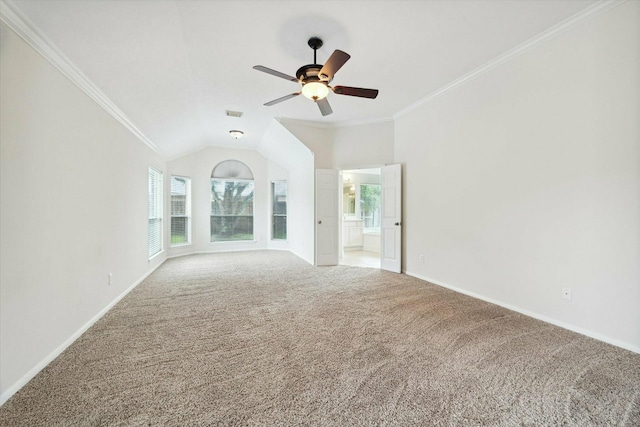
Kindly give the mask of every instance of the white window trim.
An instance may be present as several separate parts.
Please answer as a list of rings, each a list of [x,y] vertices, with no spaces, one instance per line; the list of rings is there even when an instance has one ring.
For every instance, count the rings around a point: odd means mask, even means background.
[[[256,216],[254,211],[251,216],[253,224],[252,225],[252,234],[253,238],[244,240],[209,240],[209,243],[213,245],[222,244],[237,244],[256,243],[259,241],[256,239],[255,228],[255,220]],[[249,179],[247,178],[223,177],[213,177],[212,173],[211,182],[213,184],[213,180],[224,181],[245,181],[253,183],[253,203],[255,203],[255,193],[256,189],[255,180],[253,177]],[[209,218],[213,216],[210,211]],[[247,169],[250,173],[250,170],[247,165]],[[213,169],[216,170],[217,166]],[[211,227],[210,232],[211,234]]]
[[[270,240],[276,242],[288,242],[288,228],[289,223],[288,206],[288,196],[289,188],[287,180],[271,180],[270,196],[271,200],[270,207],[271,211],[270,216],[270,228],[269,232],[270,236]],[[278,239],[274,238],[273,233],[273,222],[275,215],[273,211],[274,207],[274,199],[273,201],[274,193],[274,183],[285,183],[287,186],[287,214],[280,216],[285,216],[286,220],[286,238],[282,239]]]

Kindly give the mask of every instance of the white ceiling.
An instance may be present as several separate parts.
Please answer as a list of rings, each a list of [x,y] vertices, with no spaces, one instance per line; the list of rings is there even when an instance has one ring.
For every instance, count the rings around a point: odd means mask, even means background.
[[[159,0],[129,1],[110,0],[10,1],[15,6],[157,146],[161,155],[169,160],[207,145],[255,147],[273,117],[310,121],[332,126],[391,119],[395,113],[415,103],[444,86],[590,6],[595,0],[417,1],[197,1]],[[332,84],[380,89],[377,100],[329,94],[329,100],[334,113],[323,118],[312,101],[300,96],[271,107],[264,107],[264,103],[299,90],[298,84],[251,69],[255,65],[262,65],[293,76],[299,67],[313,62],[313,52],[306,43],[310,36],[322,37],[324,45],[318,52],[318,62],[323,64],[335,48],[348,52],[352,57],[336,74]],[[247,137],[235,141],[227,134],[230,129],[242,129]],[[226,117],[225,110],[243,111],[242,119]]]

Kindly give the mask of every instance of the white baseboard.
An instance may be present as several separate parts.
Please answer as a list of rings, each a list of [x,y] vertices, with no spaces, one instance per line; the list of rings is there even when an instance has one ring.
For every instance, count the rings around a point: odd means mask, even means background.
[[[586,336],[630,351],[640,354],[640,347],[629,343],[614,339],[610,337],[563,322],[513,305],[477,294],[436,280],[413,273],[409,271],[403,271],[408,275],[428,282],[490,303],[497,305],[522,314]]]
[[[56,358],[84,333],[109,311],[113,307],[123,298],[135,288],[160,266],[163,263],[160,263],[152,269],[146,274],[118,296],[85,324],[36,365],[21,378],[7,389],[0,395],[0,407],[18,391],[32,379],[43,369]]]

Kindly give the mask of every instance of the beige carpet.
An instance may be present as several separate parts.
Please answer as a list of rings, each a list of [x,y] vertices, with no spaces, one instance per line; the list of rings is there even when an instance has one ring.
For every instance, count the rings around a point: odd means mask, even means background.
[[[312,267],[287,252],[261,251],[253,252],[188,256],[167,261],[0,409],[0,426],[104,425],[307,425],[326,426],[407,425],[576,425],[640,425],[640,355],[629,352],[407,276],[356,267]]]

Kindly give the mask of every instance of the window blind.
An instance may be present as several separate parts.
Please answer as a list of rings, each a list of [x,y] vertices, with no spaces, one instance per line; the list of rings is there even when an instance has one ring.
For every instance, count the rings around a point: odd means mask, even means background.
[[[163,192],[163,177],[162,172],[150,166],[148,178],[148,239],[149,259],[162,250],[162,228],[163,206],[163,200],[162,196]]]

